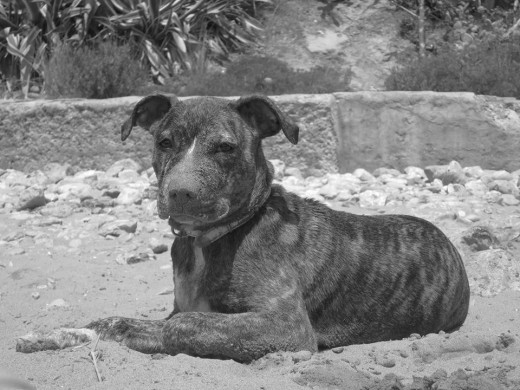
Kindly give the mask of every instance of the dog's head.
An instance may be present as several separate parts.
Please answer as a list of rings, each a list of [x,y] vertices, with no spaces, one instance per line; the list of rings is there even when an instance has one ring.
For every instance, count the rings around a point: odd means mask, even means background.
[[[151,133],[154,139],[153,166],[159,183],[158,204],[159,216],[164,219],[169,218],[175,225],[192,230],[203,230],[222,223],[229,223],[258,206],[269,192],[273,174],[271,165],[265,159],[261,146],[261,139],[277,134],[281,130],[293,144],[297,144],[299,129],[276,106],[269,98],[262,96],[243,97],[236,101],[213,98],[198,98],[181,101],[174,97],[154,95],[142,99],[135,107],[131,116],[123,125],[121,131],[121,139],[126,140],[134,126],[138,125]]]

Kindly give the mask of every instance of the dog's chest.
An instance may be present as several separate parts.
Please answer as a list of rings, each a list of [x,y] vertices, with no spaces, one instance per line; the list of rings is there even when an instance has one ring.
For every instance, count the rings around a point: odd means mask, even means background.
[[[181,312],[207,312],[211,311],[208,299],[203,293],[202,289],[202,285],[205,274],[206,267],[206,263],[202,249],[199,247],[194,247],[194,264],[190,271],[180,272],[178,268],[174,268],[174,291],[176,304]]]

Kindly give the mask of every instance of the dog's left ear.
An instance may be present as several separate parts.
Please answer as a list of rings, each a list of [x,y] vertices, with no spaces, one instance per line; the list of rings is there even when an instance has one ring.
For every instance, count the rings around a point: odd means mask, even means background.
[[[275,135],[281,130],[292,144],[297,144],[298,140],[299,130],[298,126],[282,113],[271,99],[260,95],[252,95],[254,96],[243,97],[233,103],[234,107],[245,121],[251,126],[259,131],[260,137],[263,138]]]
[[[174,104],[179,102],[175,96],[170,98],[166,96],[158,94],[145,97],[136,104],[130,118],[124,122],[121,128],[121,138],[123,142],[130,134],[133,127],[137,125],[148,131],[149,131],[152,124],[164,117],[172,107],[172,103]]]

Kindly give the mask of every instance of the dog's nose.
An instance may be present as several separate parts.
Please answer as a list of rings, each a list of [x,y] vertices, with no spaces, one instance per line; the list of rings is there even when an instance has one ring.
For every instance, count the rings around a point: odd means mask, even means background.
[[[186,202],[196,199],[196,195],[194,192],[187,189],[174,189],[176,190],[171,190],[169,195],[172,200],[183,203]]]

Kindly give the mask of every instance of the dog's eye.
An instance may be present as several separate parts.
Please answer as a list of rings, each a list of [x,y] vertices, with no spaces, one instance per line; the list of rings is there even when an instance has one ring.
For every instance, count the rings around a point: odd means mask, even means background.
[[[227,142],[225,142],[218,145],[217,150],[219,152],[228,153],[232,152],[235,148],[235,145],[232,144]]]
[[[169,149],[173,147],[173,145],[172,141],[166,138],[167,139],[164,139],[158,143],[159,146],[164,149]]]

